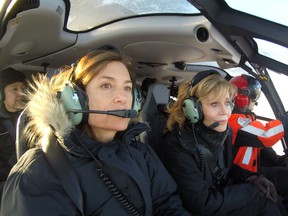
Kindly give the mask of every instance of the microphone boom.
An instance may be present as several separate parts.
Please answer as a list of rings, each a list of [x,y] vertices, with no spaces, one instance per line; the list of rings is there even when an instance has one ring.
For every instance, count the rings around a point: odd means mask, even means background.
[[[213,129],[219,126],[221,124],[217,121],[213,123],[209,126],[208,127],[208,128]]]
[[[71,109],[67,111],[69,112],[76,113],[86,113],[103,114],[110,115],[125,118],[135,118],[137,115],[137,111],[133,109],[129,110],[124,109],[122,110],[110,110],[106,111],[96,110],[81,110]]]

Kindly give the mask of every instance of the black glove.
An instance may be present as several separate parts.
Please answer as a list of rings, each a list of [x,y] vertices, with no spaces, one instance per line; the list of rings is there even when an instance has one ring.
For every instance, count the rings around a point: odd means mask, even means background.
[[[284,155],[279,156],[277,162],[278,160],[278,165],[285,167],[288,167],[288,158],[286,154]]]
[[[274,184],[263,176],[252,175],[246,179],[246,182],[248,182],[256,185],[260,191],[261,194],[265,196],[265,197],[270,199],[272,202],[277,203],[278,195],[275,187]]]
[[[283,155],[278,155],[274,149],[270,147],[271,148],[265,148],[261,149],[261,160],[262,166],[277,166],[288,167],[288,154],[286,153]]]

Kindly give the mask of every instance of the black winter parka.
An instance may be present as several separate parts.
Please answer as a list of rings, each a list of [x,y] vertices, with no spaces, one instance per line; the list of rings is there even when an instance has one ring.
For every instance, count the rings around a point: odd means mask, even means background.
[[[101,162],[105,174],[109,177],[119,190],[142,214],[147,216],[158,215],[181,215],[185,216],[189,215],[182,207],[181,201],[176,193],[176,184],[166,170],[152,149],[147,145],[132,139],[134,127],[124,135],[122,140],[117,140],[107,143],[99,143],[83,135],[80,131],[76,130],[64,141],[66,153],[78,177],[83,198],[82,202],[85,216],[94,216],[98,215],[109,216],[126,216],[130,215],[128,211],[111,192],[100,177],[96,170],[100,165],[91,157],[90,153]],[[41,149],[37,148],[33,148],[24,154],[12,171],[5,186],[5,192],[2,202],[3,206],[0,216],[6,216],[10,215],[17,216],[61,216],[72,216],[81,215],[79,211],[67,194],[61,185],[54,172]],[[80,141],[87,147],[88,151],[79,143]]]
[[[1,199],[3,187],[7,177],[10,171],[16,162],[16,151],[15,147],[16,131],[16,122],[20,112],[10,113],[7,112],[2,103],[0,106],[0,199]]]
[[[223,143],[219,143],[224,147],[219,155],[212,154],[213,160],[204,153],[207,149],[203,147],[211,134],[216,132],[202,125],[200,131],[194,131],[186,125],[185,129],[179,129],[179,127],[175,127],[172,132],[167,132],[164,138],[164,142],[161,146],[161,158],[164,164],[177,183],[180,194],[184,207],[193,215],[217,215],[221,216],[230,215],[263,215],[259,213],[262,212],[265,216],[269,212],[273,214],[273,210],[279,214],[278,208],[265,198],[260,196],[260,192],[256,186],[249,183],[233,184],[233,170],[231,167],[233,159],[231,149],[232,144],[230,134],[230,128],[228,128],[228,135]],[[216,184],[216,175],[213,170],[216,166],[210,165],[216,161],[219,170],[226,171],[227,177],[223,184]],[[199,156],[199,145],[201,145],[200,151],[202,152],[202,156]],[[210,137],[215,143],[217,140]],[[203,135],[207,136],[203,140]],[[204,130],[209,133],[205,134]],[[203,133],[201,137],[199,133]]]

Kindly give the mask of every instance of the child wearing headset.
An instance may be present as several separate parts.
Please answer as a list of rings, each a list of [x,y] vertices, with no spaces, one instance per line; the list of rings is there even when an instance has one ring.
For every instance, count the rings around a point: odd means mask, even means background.
[[[162,146],[162,150],[161,159],[168,170],[176,181],[178,188],[184,207],[193,215],[231,215],[235,216],[239,215],[287,215],[285,210],[281,205],[281,212],[278,206],[265,196],[261,196],[259,188],[254,183],[241,182],[233,183],[239,180],[234,178],[232,165],[233,163],[231,135],[231,130],[228,124],[228,120],[231,114],[233,107],[233,98],[236,92],[235,86],[223,78],[217,71],[210,70],[197,73],[194,78],[183,83],[179,87],[177,100],[169,110],[170,115],[167,122],[167,127],[168,131],[164,138],[165,142]],[[277,196],[270,191],[265,195],[272,196]]]
[[[235,97],[235,106],[232,114],[228,122],[232,129],[233,134],[232,135],[233,151],[235,156],[233,163],[238,168],[237,173],[241,173],[241,175],[257,180],[263,175],[268,179],[273,182],[279,195],[285,197],[284,202],[287,210],[288,208],[288,163],[286,155],[282,156],[277,155],[275,151],[271,147],[279,141],[288,131],[288,115],[283,115],[278,119],[269,121],[265,125],[256,119],[256,115],[252,112],[261,94],[261,85],[259,81],[250,75],[241,74],[243,75],[233,77],[230,82],[237,87],[237,93]]]
[[[34,80],[37,85],[31,87],[35,90],[29,94],[30,100],[27,107],[27,115],[31,121],[27,126],[26,135],[36,146],[24,154],[13,168],[5,185],[2,203],[5,208],[1,209],[0,216],[11,215],[19,216],[84,215],[122,216],[135,215],[189,215],[182,206],[180,199],[176,192],[176,184],[151,148],[135,139],[138,134],[147,129],[147,125],[142,123],[131,124],[130,119],[136,117],[133,102],[135,80],[131,65],[127,59],[115,50],[98,49],[90,52],[81,58],[73,68],[63,68],[61,72],[50,79],[43,76]],[[53,148],[54,154],[48,152]],[[54,138],[57,142],[50,142]],[[60,166],[60,173],[56,170]]]

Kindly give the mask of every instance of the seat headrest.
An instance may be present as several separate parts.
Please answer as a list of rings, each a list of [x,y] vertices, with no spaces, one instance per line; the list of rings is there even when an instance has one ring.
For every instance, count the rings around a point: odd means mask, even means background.
[[[170,93],[168,88],[163,84],[158,83],[154,83],[156,84],[151,85],[148,90],[147,97],[145,101],[144,107],[146,103],[149,104],[149,101],[154,100],[156,104],[156,105],[163,104],[168,104],[169,100]]]

